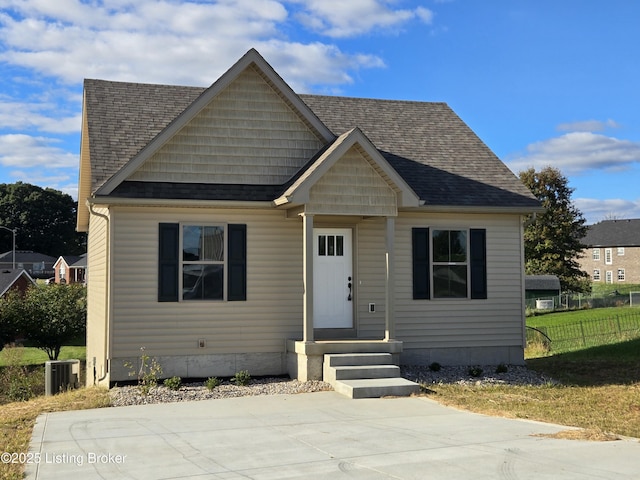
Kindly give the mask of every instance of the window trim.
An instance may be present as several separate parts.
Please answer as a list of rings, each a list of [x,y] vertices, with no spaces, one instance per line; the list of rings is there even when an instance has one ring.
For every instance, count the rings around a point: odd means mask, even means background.
[[[625,248],[623,247],[617,247],[617,256],[624,256],[625,254]]]
[[[182,270],[182,249],[181,230],[183,225],[195,225],[201,222],[192,222],[174,223],[162,222],[158,224],[158,302],[181,302]],[[226,228],[225,236],[226,268],[224,275],[225,288],[224,301],[247,301],[247,225],[221,222],[211,222],[211,224],[219,225],[224,224]],[[202,300],[200,302],[219,302],[222,300]],[[202,223],[206,225],[210,222]]]
[[[617,279],[619,282],[624,281],[626,281],[626,273],[624,268],[618,268],[617,271]]]
[[[612,265],[613,263],[613,259],[612,261],[613,256],[612,252],[612,248],[606,248],[605,251],[605,264],[608,265]]]
[[[460,227],[412,227],[412,265],[413,273],[412,280],[414,300],[428,299],[445,300],[475,300],[488,298],[487,271],[487,257],[486,228]],[[463,297],[434,297],[433,273],[435,262],[433,262],[433,234],[435,230],[465,231],[467,239],[465,264],[467,271],[467,295]],[[447,264],[438,261],[437,264]]]
[[[188,222],[180,222],[179,227],[179,275],[178,279],[179,297],[179,302],[216,302],[227,301],[228,287],[227,285],[228,281],[227,277],[228,269],[228,224],[225,222],[204,222],[200,223]],[[197,227],[203,229],[207,227],[221,227],[223,230],[223,260],[204,260],[184,261],[184,227]],[[222,298],[184,299],[184,267],[187,265],[222,265],[223,269],[222,276],[223,281],[222,290]]]
[[[592,260],[596,261],[600,261],[600,248],[594,248],[592,252]]]
[[[593,272],[593,281],[601,281],[601,273],[600,269],[594,269]]]

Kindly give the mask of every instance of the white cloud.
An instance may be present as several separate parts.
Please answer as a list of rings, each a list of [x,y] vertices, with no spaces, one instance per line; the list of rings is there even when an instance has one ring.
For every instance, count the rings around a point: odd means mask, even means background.
[[[587,224],[593,224],[609,218],[629,219],[640,218],[640,198],[635,200],[615,199],[603,199],[581,198],[577,198],[573,200],[576,207],[580,210],[587,221]]]
[[[59,142],[55,139],[43,137],[35,137],[23,134],[9,134],[0,136],[0,165],[15,167],[33,167],[40,166],[48,168],[77,168],[78,162],[78,156],[55,146],[53,144]]]
[[[640,143],[587,132],[572,132],[564,135],[535,143],[527,146],[526,153],[507,160],[508,165],[515,173],[531,167],[540,169],[550,165],[558,168],[565,174],[578,173],[592,169],[623,170],[640,161]]]
[[[46,103],[32,103],[4,102],[0,99],[0,130],[5,128],[17,131],[28,129],[35,129],[42,132],[56,133],[58,134],[71,133],[79,131],[81,123],[81,116],[79,113],[66,117],[62,116],[57,118],[54,116],[60,111],[56,111],[55,105],[51,105]]]
[[[76,85],[83,77],[128,81],[208,86],[251,47],[257,48],[295,89],[307,90],[313,84],[338,85],[351,82],[350,71],[383,66],[382,60],[372,55],[349,54],[342,52],[334,45],[315,43],[305,44],[289,40],[280,32],[290,19],[283,0],[222,0],[215,2],[149,0],[83,3],[77,0],[52,1],[48,0],[4,1],[5,13],[0,13],[0,40],[5,47],[0,53],[0,61],[25,68]],[[370,5],[374,8],[353,32],[395,25],[411,17],[429,18],[428,11],[422,7],[416,11],[394,10],[387,7],[386,2],[358,0],[354,2],[340,2],[340,5]],[[360,17],[356,7],[347,22]],[[324,10],[315,4],[308,7]]]
[[[609,128],[618,128],[621,126],[612,119],[605,120],[607,121],[592,120],[573,122],[559,124],[556,128],[558,131],[575,132],[596,132],[603,131]]]
[[[392,31],[400,28],[407,22],[414,19],[430,24],[433,19],[433,13],[426,8],[404,9],[394,8],[396,1],[382,0],[295,0],[291,2],[302,4],[302,10],[296,14],[297,18],[310,29],[327,36],[337,38],[351,37],[368,33],[374,30]]]

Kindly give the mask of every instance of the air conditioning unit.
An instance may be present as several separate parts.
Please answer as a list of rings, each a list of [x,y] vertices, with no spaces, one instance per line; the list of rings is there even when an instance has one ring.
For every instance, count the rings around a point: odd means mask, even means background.
[[[45,395],[53,395],[66,390],[79,387],[80,361],[76,359],[64,360],[49,361],[45,362]]]
[[[539,310],[553,310],[554,308],[554,300],[552,299],[537,299],[536,302],[536,309]]]

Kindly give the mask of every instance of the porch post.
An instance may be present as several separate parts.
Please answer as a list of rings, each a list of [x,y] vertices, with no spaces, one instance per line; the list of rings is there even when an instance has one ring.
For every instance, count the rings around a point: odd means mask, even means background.
[[[303,220],[303,342],[314,342],[313,303],[313,215],[306,214],[302,214]]]
[[[386,297],[385,320],[385,340],[388,341],[394,339],[395,335],[394,289],[394,257],[395,217],[386,217],[386,267],[385,290]]]

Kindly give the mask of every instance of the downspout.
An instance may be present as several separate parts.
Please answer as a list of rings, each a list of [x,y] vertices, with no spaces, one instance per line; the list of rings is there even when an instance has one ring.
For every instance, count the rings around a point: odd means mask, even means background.
[[[105,284],[105,300],[104,304],[105,308],[104,347],[104,374],[101,378],[97,378],[96,365],[96,361],[94,356],[93,363],[93,371],[94,385],[98,382],[103,381],[107,376],[109,372],[108,351],[108,343],[109,311],[109,289],[110,283],[107,278]],[[110,259],[110,243],[109,239],[110,231],[110,220],[107,215],[94,211],[93,204],[88,204],[90,213],[102,218],[106,221],[106,234],[107,238],[105,251],[106,255],[105,263],[106,267],[107,277],[110,275],[109,265]]]

